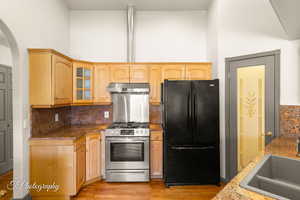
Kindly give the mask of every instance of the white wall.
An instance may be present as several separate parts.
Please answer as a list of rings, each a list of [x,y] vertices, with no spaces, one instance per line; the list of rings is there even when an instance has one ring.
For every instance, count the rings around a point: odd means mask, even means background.
[[[127,54],[126,53],[126,40],[127,36],[126,31],[126,11],[71,11],[70,40],[70,52],[73,58],[84,60],[92,61],[107,62],[125,62]]]
[[[218,49],[218,37],[219,31],[218,33],[219,21],[219,12],[218,8],[219,4],[218,4],[217,0],[214,1],[213,0],[208,10],[207,22],[208,26],[207,31],[207,60],[213,63],[212,75],[214,79],[218,77],[218,54],[219,56]]]
[[[268,0],[249,0],[245,1],[229,0],[214,0],[218,4],[216,9],[211,12],[217,12],[218,16],[217,39],[218,37],[218,56],[218,76],[220,79],[220,97],[221,125],[221,162],[222,168],[221,172],[222,176],[225,176],[225,94],[225,58],[232,57],[261,52],[281,49],[281,96],[280,98],[281,104],[296,105],[300,105],[300,89],[299,78],[300,74],[299,67],[299,53],[300,41],[288,41],[287,36],[282,27],[277,17]],[[209,15],[216,15],[216,13],[209,13]]]
[[[136,11],[136,42],[135,46],[136,52],[136,61],[139,62],[155,61],[159,62],[196,61],[207,61],[207,48],[206,50],[207,42],[206,40],[207,36],[207,11]]]
[[[6,65],[8,66],[12,66],[12,62],[11,51],[9,47],[5,46],[0,44],[0,64]]]
[[[69,12],[63,0],[47,0],[49,1],[31,0],[22,1],[16,0],[10,0],[1,3],[0,10],[0,20],[6,24],[16,39],[19,51],[14,54],[19,54],[19,60],[13,62],[19,66],[13,66],[13,90],[14,124],[14,179],[21,181],[28,181],[29,170],[28,167],[28,142],[27,140],[30,136],[29,122],[28,83],[28,57],[27,48],[52,48],[62,52],[63,53],[68,54],[69,44]],[[14,198],[22,198],[28,191],[24,188],[19,188],[14,191]],[[0,24],[2,28],[6,27]],[[8,33],[7,29],[4,33]]]
[[[137,62],[158,61],[207,61],[206,50],[206,40],[207,20],[206,11],[136,11],[136,30],[135,34],[136,38],[135,49]],[[71,11],[70,46],[70,54],[75,58],[84,60],[104,62],[126,62],[127,52],[127,38],[126,11]]]

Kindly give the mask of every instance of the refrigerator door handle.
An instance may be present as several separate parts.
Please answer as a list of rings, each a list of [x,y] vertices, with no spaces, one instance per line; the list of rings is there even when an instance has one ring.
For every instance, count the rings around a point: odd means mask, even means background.
[[[190,108],[191,110],[190,106],[191,108],[190,97],[190,92],[188,95],[188,99],[187,102],[188,100],[187,105],[188,109],[187,110],[188,114],[187,121],[187,125],[190,130],[190,125],[191,115]]]
[[[194,130],[195,130],[194,134],[197,134],[197,111],[196,113],[197,109],[196,105],[197,107],[196,98],[196,94],[194,94],[193,98],[193,102],[194,106],[193,107],[193,114],[194,120],[193,118],[194,124]]]

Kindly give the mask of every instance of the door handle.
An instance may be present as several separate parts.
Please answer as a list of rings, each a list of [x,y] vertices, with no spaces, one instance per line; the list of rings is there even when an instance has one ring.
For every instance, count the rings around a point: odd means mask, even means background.
[[[262,136],[273,136],[273,133],[271,131],[267,131],[269,132],[263,134]]]
[[[188,114],[187,121],[187,125],[189,129],[190,127],[190,119],[191,115],[190,108],[191,104],[190,106],[190,92],[188,95],[188,103],[187,108],[188,106],[187,110]]]

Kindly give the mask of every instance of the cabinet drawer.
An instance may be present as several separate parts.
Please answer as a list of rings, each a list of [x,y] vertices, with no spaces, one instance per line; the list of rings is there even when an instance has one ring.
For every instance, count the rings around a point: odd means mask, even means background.
[[[156,132],[151,132],[150,135],[151,140],[155,140],[162,141],[163,139],[163,135],[161,131],[154,131]]]

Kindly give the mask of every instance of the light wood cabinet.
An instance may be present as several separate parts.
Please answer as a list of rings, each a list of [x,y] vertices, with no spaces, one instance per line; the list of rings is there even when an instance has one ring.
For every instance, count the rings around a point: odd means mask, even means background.
[[[46,108],[71,105],[88,105],[92,104],[101,105],[111,105],[111,96],[106,87],[112,82],[125,83],[150,83],[150,103],[156,105],[160,105],[161,95],[161,83],[165,80],[207,80],[211,79],[212,68],[211,63],[96,63],[74,60],[52,49],[29,49],[30,73],[30,104],[36,108]]]
[[[162,83],[165,80],[185,80],[185,64],[163,64],[162,67]]]
[[[111,104],[111,99],[110,94],[107,90],[107,86],[109,85],[110,81],[110,67],[109,65],[101,64],[96,64],[94,67],[94,104],[98,104],[103,105]]]
[[[76,167],[76,193],[80,190],[81,186],[85,183],[86,179],[86,146],[85,142],[81,142],[79,146],[77,148],[75,153]]]
[[[51,50],[29,49],[29,69],[30,105],[36,108],[49,108],[51,107],[69,105],[72,101],[72,64],[71,60],[67,57],[62,55],[57,52]]]
[[[163,176],[163,148],[162,131],[153,131],[152,133],[151,131],[150,150],[150,168],[151,178],[162,178]]]
[[[186,67],[186,79],[189,80],[210,80],[211,78],[211,63],[200,63],[196,64],[187,64]]]
[[[148,83],[149,81],[149,67],[147,65],[139,64],[132,64],[130,67],[130,82],[133,83]]]
[[[89,63],[81,62],[74,62],[73,65],[73,104],[89,104],[93,102],[93,90],[94,92],[93,85],[93,65]]]
[[[110,82],[128,83],[129,83],[130,79],[130,68],[129,70],[130,65],[128,64],[110,64]]]
[[[94,179],[100,178],[101,174],[101,135],[99,134],[92,134],[86,136],[86,181],[88,182]]]
[[[47,184],[51,185],[54,183],[59,186],[58,190],[43,190],[39,191],[35,190],[31,190],[30,192],[33,199],[62,199],[71,196],[76,195],[80,188],[85,183],[85,167],[86,163],[85,156],[86,152],[85,143],[85,137],[81,137],[75,141],[71,140],[57,140],[31,139],[29,142],[30,147],[29,151],[30,157],[30,183],[43,184]]]
[[[63,104],[64,105],[70,104],[72,101],[72,63],[66,59],[62,57],[53,54],[52,59],[52,63],[54,72],[54,81],[55,85],[54,94],[55,98],[54,99],[54,104],[57,105]]]
[[[161,66],[157,65],[151,65],[149,70],[150,72],[149,71],[150,92],[150,103],[155,104],[160,104],[161,98],[161,84],[162,80],[161,75]]]

